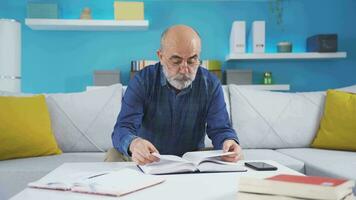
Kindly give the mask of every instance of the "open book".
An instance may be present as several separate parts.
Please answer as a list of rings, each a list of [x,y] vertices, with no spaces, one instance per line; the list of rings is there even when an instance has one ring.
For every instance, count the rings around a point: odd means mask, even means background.
[[[46,189],[59,190],[83,193],[103,195],[114,196],[121,196],[143,189],[159,184],[165,181],[163,178],[150,175],[146,175],[141,172],[131,169],[123,169],[116,171],[92,173],[68,175],[64,177],[53,178],[49,178],[49,179],[45,177],[35,182],[28,183],[28,186],[32,188]]]
[[[138,166],[144,173],[149,174],[165,174],[176,173],[199,172],[240,172],[247,171],[245,167],[241,163],[237,163],[227,162],[221,160],[221,156],[230,155],[234,154],[234,152],[225,152],[225,153],[221,150],[216,150],[212,151],[203,151],[189,152],[185,153],[182,157],[171,155],[162,155],[155,153],[152,154],[160,159],[160,161],[144,165],[140,165]]]

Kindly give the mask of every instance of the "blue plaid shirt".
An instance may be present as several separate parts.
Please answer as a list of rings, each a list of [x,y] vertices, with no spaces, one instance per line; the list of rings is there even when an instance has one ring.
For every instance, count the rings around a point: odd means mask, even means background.
[[[206,132],[212,141],[215,149],[222,149],[223,142],[227,139],[232,139],[238,142],[237,136],[231,125],[227,111],[222,88],[219,80],[206,69],[199,67],[195,79],[189,87],[184,89],[178,93],[169,85],[163,72],[160,63],[149,66],[138,72],[130,82],[124,95],[122,101],[122,107],[112,134],[112,139],[114,147],[120,152],[130,157],[128,149],[131,142],[135,138],[140,137],[149,141],[156,147],[161,154],[170,154],[180,156],[186,152],[193,151],[204,148],[204,141]]]

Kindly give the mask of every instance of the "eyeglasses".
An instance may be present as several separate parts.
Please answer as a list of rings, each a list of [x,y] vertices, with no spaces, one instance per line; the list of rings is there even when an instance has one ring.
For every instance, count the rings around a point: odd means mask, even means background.
[[[179,69],[182,65],[183,67],[184,62],[186,62],[187,66],[190,68],[195,68],[200,64],[200,60],[198,56],[194,56],[190,58],[189,58],[185,61],[185,60],[177,56],[178,57],[174,56],[168,59],[167,60],[169,64],[173,68]]]

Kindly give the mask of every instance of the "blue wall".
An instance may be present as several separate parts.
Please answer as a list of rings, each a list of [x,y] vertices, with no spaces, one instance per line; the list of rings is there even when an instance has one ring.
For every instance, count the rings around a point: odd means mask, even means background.
[[[308,36],[319,33],[339,33],[339,50],[348,52],[348,59],[331,60],[247,61],[232,61],[224,63],[224,69],[251,68],[254,72],[254,82],[259,84],[263,71],[272,71],[275,83],[290,83],[292,91],[309,91],[346,86],[356,84],[356,0],[284,0],[284,13],[282,25],[277,25],[276,18],[269,10],[269,0],[203,1],[145,1],[145,18],[150,21],[149,31],[109,32],[34,31],[23,24],[26,13],[26,1],[20,0],[0,0],[0,18],[14,18],[22,23],[23,50],[22,65],[22,88],[24,92],[64,92],[83,91],[87,85],[92,85],[92,71],[99,69],[120,69],[122,73],[121,78],[126,85],[129,79],[130,61],[137,59],[156,59],[156,51],[159,46],[160,33],[168,26],[181,23],[193,26],[200,32],[203,41],[202,58],[224,60],[229,50],[229,38],[231,25],[234,20],[245,20],[249,26],[253,20],[266,20],[267,26],[267,50],[275,53],[275,44],[282,40],[288,40],[293,42],[295,51],[302,52],[305,48],[305,40]],[[92,8],[94,19],[113,19],[112,0],[52,0],[60,4],[63,18],[78,18],[80,12],[83,7],[88,6]]]

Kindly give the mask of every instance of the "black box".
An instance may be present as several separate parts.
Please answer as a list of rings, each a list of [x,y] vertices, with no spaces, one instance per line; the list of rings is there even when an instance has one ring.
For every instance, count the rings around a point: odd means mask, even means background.
[[[338,44],[337,38],[338,38],[337,34],[320,34],[312,36],[308,38],[307,39],[307,52],[337,52]]]

